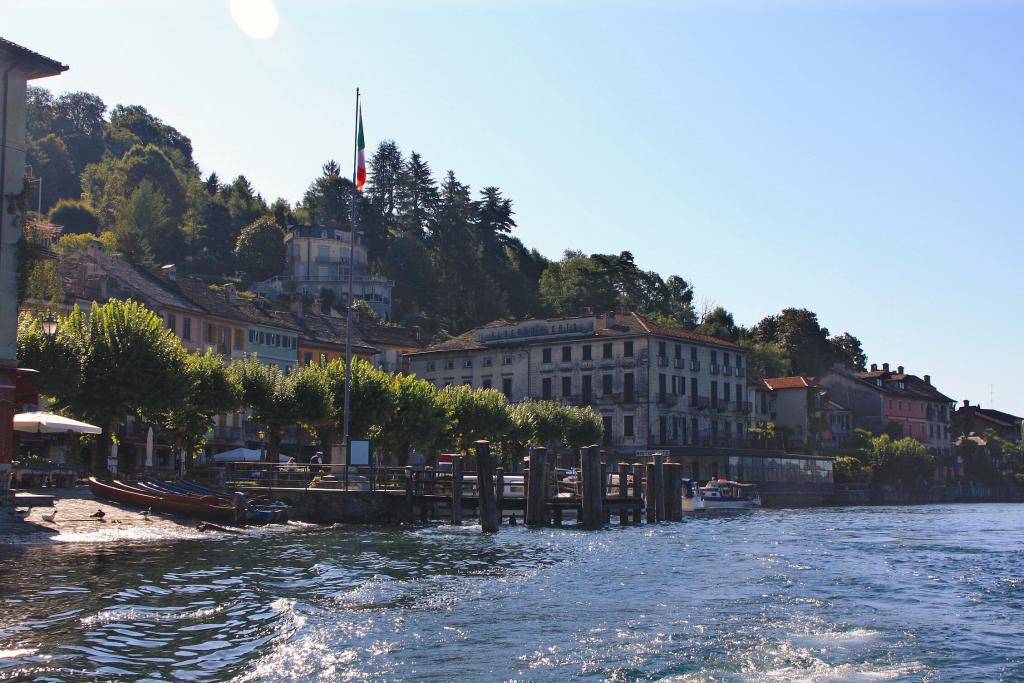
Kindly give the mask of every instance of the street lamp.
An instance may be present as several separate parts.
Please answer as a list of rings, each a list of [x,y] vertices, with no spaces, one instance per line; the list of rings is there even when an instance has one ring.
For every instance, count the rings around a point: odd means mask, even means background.
[[[58,325],[56,317],[50,312],[41,322],[42,331],[49,337],[52,337],[56,334]]]
[[[261,461],[266,461],[266,443],[265,445],[266,433],[262,430],[258,430],[257,436],[260,442],[261,446]]]

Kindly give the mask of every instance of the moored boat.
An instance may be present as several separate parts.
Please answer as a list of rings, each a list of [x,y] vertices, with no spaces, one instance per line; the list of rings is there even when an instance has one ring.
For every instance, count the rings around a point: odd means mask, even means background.
[[[722,509],[747,509],[761,506],[761,500],[755,485],[722,479],[708,481],[706,485],[700,488],[701,499],[703,500],[704,508],[709,510]]]
[[[232,502],[210,495],[184,495],[161,491],[157,488],[116,481],[101,481],[93,477],[89,477],[89,486],[94,495],[109,501],[131,505],[154,511],[212,521],[232,523],[244,522],[247,514],[247,506],[243,497]]]
[[[700,494],[700,485],[698,480],[692,479],[683,479],[682,482],[683,487],[682,492],[682,512],[688,512],[701,511],[705,509],[704,503]]]

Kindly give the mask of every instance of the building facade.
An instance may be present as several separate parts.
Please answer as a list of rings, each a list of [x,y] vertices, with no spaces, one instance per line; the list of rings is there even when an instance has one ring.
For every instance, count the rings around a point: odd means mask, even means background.
[[[956,429],[956,436],[969,436],[973,434],[981,435],[990,430],[994,431],[997,436],[1008,441],[1019,444],[1022,440],[1022,418],[1005,412],[989,408],[983,408],[978,404],[972,405],[969,400],[964,399],[962,404],[956,411],[955,417]]]
[[[663,326],[634,313],[511,322],[497,321],[407,356],[410,371],[434,384],[439,390],[454,383],[499,389],[514,403],[526,398],[592,406],[604,420],[606,446],[623,454],[645,449],[667,449],[676,446],[741,446],[747,443],[751,409],[746,390],[746,350],[730,342],[680,329]]]
[[[269,295],[282,295],[288,289],[306,298],[321,298],[325,289],[332,291],[339,306],[347,302],[350,247],[353,254],[353,298],[365,300],[385,321],[391,318],[391,295],[394,283],[383,276],[372,274],[368,267],[367,250],[361,238],[357,237],[355,245],[351,244],[351,232],[337,229],[293,225],[285,234],[286,258],[286,272],[253,286],[254,291]]]

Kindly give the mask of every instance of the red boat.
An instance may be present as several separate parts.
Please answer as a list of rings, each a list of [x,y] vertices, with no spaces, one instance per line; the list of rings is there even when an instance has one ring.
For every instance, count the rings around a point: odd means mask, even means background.
[[[153,488],[116,481],[102,482],[90,476],[89,486],[95,496],[106,500],[135,506],[155,511],[212,521],[234,523],[244,521],[246,514],[244,507],[240,509],[226,501],[213,496],[197,495],[192,494],[182,495],[163,492]]]

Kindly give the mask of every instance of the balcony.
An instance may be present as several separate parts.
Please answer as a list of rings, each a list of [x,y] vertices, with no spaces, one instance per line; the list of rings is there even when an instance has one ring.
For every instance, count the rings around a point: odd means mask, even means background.
[[[554,371],[554,367],[552,363],[549,362],[541,363],[540,370],[541,373],[549,373]]]
[[[570,371],[573,369],[573,365],[571,361],[563,361],[558,364],[558,369],[561,371]]]
[[[690,363],[690,369],[693,371],[699,371],[701,367],[700,361],[696,360],[691,360]]]
[[[594,369],[595,365],[594,360],[580,360],[579,365],[580,369],[585,370],[590,370]]]
[[[735,408],[736,412],[747,414],[752,413],[752,403],[748,401],[737,401],[735,404]]]
[[[710,398],[705,396],[691,396],[690,406],[699,410],[704,410],[708,408],[711,404]]]
[[[669,407],[676,405],[678,399],[676,395],[667,393],[661,393],[658,395],[657,402],[662,405]]]
[[[676,369],[685,369],[686,364],[684,358],[674,358],[673,361],[673,367]]]
[[[669,358],[666,356],[657,356],[657,365],[660,367],[668,367],[669,363]]]
[[[722,367],[722,374],[725,376],[732,376],[733,372],[732,366],[726,365]]]
[[[710,364],[709,366],[709,370],[710,374],[715,375],[719,374],[720,370],[720,366],[716,364]]]

